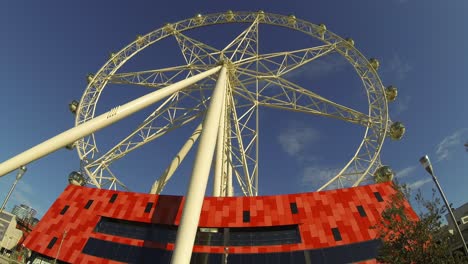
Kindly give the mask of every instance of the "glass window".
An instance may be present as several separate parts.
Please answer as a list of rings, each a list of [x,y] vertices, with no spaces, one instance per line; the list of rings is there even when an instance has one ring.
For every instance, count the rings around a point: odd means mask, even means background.
[[[4,212],[0,212],[0,219],[5,220],[9,222],[12,220],[13,216],[5,213]]]
[[[109,203],[114,203],[118,195],[118,193],[117,195],[116,193],[112,195],[109,201]]]
[[[52,249],[52,248],[56,242],[58,238],[57,237],[53,237],[47,247],[48,249]]]
[[[377,201],[382,202],[384,201],[380,193],[378,192],[374,192],[375,198],[376,196]]]
[[[297,204],[294,202],[295,203],[290,203],[290,207],[292,214],[297,214],[298,212]]]
[[[93,200],[89,200],[85,206],[84,208],[87,209],[89,209],[93,203],[95,201]]]
[[[65,214],[69,207],[69,205],[67,205],[61,210],[60,214],[63,215]]]
[[[363,207],[361,206],[357,206],[357,209],[361,217],[366,217],[367,215]]]
[[[342,239],[340,232],[338,228],[333,228],[331,229],[334,237],[335,241],[341,241]]]
[[[300,234],[297,225],[291,225],[287,226],[260,227],[238,228],[200,228],[197,232],[195,240],[195,245],[226,246],[261,245],[271,245],[296,244],[301,242]],[[176,238],[177,226],[155,224],[138,222],[102,217],[95,229],[95,232],[124,237],[161,243],[174,243]]]
[[[374,259],[377,255],[381,243],[378,239],[364,242],[328,248],[302,251],[250,254],[230,254],[192,253],[191,264],[222,263],[226,257],[229,264],[287,264],[324,263],[351,263]],[[122,262],[133,263],[155,263],[155,259],[159,263],[169,263],[173,252],[161,249],[145,247],[140,247],[101,240],[94,238],[90,238],[87,242],[83,250],[84,254],[92,255],[98,257]]]
[[[150,212],[152,207],[153,207],[154,204],[152,202],[148,202],[147,204],[144,212],[147,213],[149,213]]]
[[[246,223],[246,222],[250,222],[250,211],[243,211],[243,222]]]

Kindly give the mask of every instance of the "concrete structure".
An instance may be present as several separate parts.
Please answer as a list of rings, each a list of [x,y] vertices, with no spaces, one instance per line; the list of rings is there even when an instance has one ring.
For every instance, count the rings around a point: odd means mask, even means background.
[[[191,259],[192,263],[374,263],[380,241],[376,239],[376,230],[370,228],[380,220],[381,214],[394,191],[390,183],[377,184],[337,190],[272,196],[242,197],[205,197],[203,203]],[[175,246],[177,229],[180,223],[185,197],[114,191],[69,185],[47,212],[25,242],[26,247],[33,251],[33,257],[52,260],[57,257],[59,261],[67,263],[169,263]],[[417,217],[407,203],[408,214],[412,217]]]
[[[465,240],[466,241],[468,241],[468,202],[457,208],[452,210],[458,225],[460,229]],[[446,214],[446,218],[448,223],[448,229],[450,233],[455,236],[451,239],[452,241],[452,248],[455,250],[459,250],[463,252],[462,245],[463,244],[459,241],[462,239],[456,237],[456,232],[453,221],[452,220],[449,214]]]
[[[23,232],[17,228],[17,223],[16,216],[10,213],[4,211],[0,213],[0,251],[6,251],[4,250],[10,251],[16,246],[23,236]]]
[[[29,206],[24,204],[20,204],[22,205],[15,205],[13,209],[12,210],[12,214],[14,214],[17,218],[18,219],[28,222],[32,221],[32,220],[35,216],[37,213],[37,211]]]

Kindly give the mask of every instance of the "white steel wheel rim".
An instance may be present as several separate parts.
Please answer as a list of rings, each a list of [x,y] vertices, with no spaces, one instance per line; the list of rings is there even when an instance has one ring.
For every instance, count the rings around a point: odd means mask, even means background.
[[[163,39],[185,31],[205,26],[228,23],[251,23],[266,24],[284,27],[304,33],[322,41],[326,45],[333,45],[334,51],[340,54],[353,66],[360,77],[367,94],[369,109],[366,119],[353,113],[349,114],[351,120],[354,114],[357,121],[366,127],[363,139],[351,160],[332,178],[317,190],[328,188],[333,184],[345,178],[353,180],[351,186],[356,186],[371,179],[376,169],[381,166],[380,157],[380,151],[384,141],[390,121],[388,114],[388,107],[384,88],[376,70],[372,68],[368,60],[352,45],[342,38],[318,25],[288,16],[260,12],[231,12],[210,14],[192,18],[169,24],[140,37],[118,52],[110,59],[102,67],[90,81],[80,101],[76,114],[75,126],[81,124],[93,118],[99,98],[110,77],[130,59],[142,50]],[[84,171],[90,178],[90,184],[99,188],[106,187],[115,189],[119,186],[126,188],[114,174],[103,176],[101,167],[100,174],[90,170],[86,164],[97,157],[97,144],[93,133],[75,143],[79,157],[83,164]],[[258,185],[248,191],[243,190],[245,195],[258,195]]]

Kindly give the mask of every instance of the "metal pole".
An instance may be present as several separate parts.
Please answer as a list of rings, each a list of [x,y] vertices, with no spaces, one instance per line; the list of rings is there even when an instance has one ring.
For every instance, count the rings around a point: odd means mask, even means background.
[[[468,256],[468,248],[465,241],[462,233],[457,223],[456,219],[445,195],[435,175],[436,174],[431,174],[432,177],[443,199],[448,211],[450,215],[454,225],[461,239],[465,253],[466,256]]]
[[[177,233],[174,250],[171,261],[172,264],[189,264],[191,257],[204,197],[216,143],[217,136],[220,117],[222,110],[224,95],[226,88],[226,68],[222,66],[212,97],[203,125],[203,129],[194,162],[194,166],[192,172],[179,226]]]
[[[0,208],[0,213],[3,212],[4,208],[5,208],[8,201],[19,180],[20,180],[27,170],[26,166],[21,166],[16,176],[15,180],[10,189],[6,197],[3,202],[2,206]]]
[[[123,105],[118,106],[103,114],[64,132],[27,150],[20,154],[0,164],[0,177],[14,170],[21,166],[43,157],[75,141],[112,124],[157,102],[162,99],[219,71],[222,66],[217,67],[178,82],[161,89],[153,92],[131,101]]]
[[[67,232],[68,231],[64,230],[64,233],[63,233],[61,241],[57,252],[56,256],[54,260],[54,264],[58,263],[57,262],[57,260],[59,256],[63,242],[66,236]]]
[[[160,194],[167,182],[172,176],[184,159],[192,147],[199,137],[202,130],[202,123],[200,123],[194,131],[191,136],[187,141],[182,147],[179,152],[174,158],[169,166],[164,173],[160,178],[160,179],[155,181],[151,189],[150,194]]]
[[[218,131],[216,147],[215,164],[215,170],[213,184],[213,197],[217,197],[221,196],[222,188],[222,183],[224,172],[224,160],[225,142],[224,138],[225,132],[225,104],[225,98],[223,98],[222,107],[219,124]]]
[[[453,214],[453,213],[446,197],[433,171],[432,165],[428,156],[426,155],[419,160],[425,169],[432,177],[443,199],[447,209],[450,215],[455,227],[456,228],[462,242],[466,257],[467,255],[468,257],[468,249],[462,233]]]

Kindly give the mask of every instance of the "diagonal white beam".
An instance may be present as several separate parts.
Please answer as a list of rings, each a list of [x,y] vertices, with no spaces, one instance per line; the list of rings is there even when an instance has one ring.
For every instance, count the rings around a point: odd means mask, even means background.
[[[219,123],[223,105],[223,101],[226,88],[226,68],[222,66],[216,85],[203,125],[203,129],[200,138],[200,142],[197,151],[182,214],[176,237],[175,246],[171,261],[172,264],[189,264],[191,257],[199,220],[204,197],[206,189],[217,138]]]
[[[194,76],[171,85],[167,87],[143,96],[120,106],[118,106],[103,114],[64,132],[43,142],[0,164],[0,177],[20,167],[45,156],[76,141],[81,138],[93,133],[114,123],[157,102],[162,99],[217,72],[221,69],[221,65],[214,68]]]

